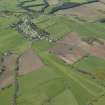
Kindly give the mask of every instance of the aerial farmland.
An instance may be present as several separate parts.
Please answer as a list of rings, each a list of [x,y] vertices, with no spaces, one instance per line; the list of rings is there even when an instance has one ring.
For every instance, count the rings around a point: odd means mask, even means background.
[[[105,0],[0,0],[0,105],[105,105]]]

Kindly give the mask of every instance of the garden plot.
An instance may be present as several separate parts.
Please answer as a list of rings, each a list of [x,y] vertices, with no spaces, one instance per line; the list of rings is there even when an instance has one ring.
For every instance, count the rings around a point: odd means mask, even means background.
[[[94,40],[91,41],[92,37],[91,40],[90,38],[91,43],[87,42],[86,40],[80,39],[76,33],[70,33],[69,35],[62,40],[58,41],[55,47],[50,49],[49,50],[50,54],[51,53],[57,54],[56,55],[67,63],[70,64],[72,64],[84,58],[85,57],[87,57],[89,55],[95,56],[102,59],[105,59],[105,41],[100,39],[97,39],[93,38]]]

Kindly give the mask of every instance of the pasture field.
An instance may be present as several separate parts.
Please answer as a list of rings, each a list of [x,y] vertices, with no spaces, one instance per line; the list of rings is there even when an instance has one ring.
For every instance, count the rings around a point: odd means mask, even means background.
[[[75,64],[74,66],[84,71],[86,71],[92,74],[95,78],[104,80],[105,78],[104,79],[105,75],[105,71],[104,67],[105,63],[104,65],[105,61],[93,56],[90,56],[86,58]],[[104,81],[103,80],[103,82],[104,82]]]
[[[80,68],[85,68],[91,72],[94,72],[98,70],[105,72],[104,67],[105,64],[104,65],[105,61],[98,58],[97,58],[93,56],[90,56],[84,59],[85,59],[75,64],[77,66],[80,66]],[[87,64],[89,64],[87,65]],[[90,65],[88,66],[88,65]],[[87,67],[86,66],[87,66]]]
[[[63,94],[64,94],[63,91],[66,92],[64,91],[72,91],[72,95],[71,92],[70,93],[70,97],[72,97],[74,101],[72,102],[75,103],[79,103],[76,105],[83,105],[87,103],[89,99],[90,100],[96,98],[98,101],[97,94],[100,96],[104,91],[104,88],[97,83],[87,78],[80,76],[79,75],[79,74],[72,71],[71,67],[68,66],[61,61],[55,57],[53,56],[55,55],[50,55],[44,51],[43,52],[41,51],[40,55],[43,60],[44,63],[45,61],[46,67],[41,70],[37,71],[21,77],[20,77],[19,81],[20,87],[19,95],[20,94],[18,98],[18,103],[24,105],[29,105],[30,103],[34,105],[34,104],[38,104],[39,105],[44,102],[50,104],[54,104],[54,102],[56,103],[60,103],[59,99],[60,100],[63,96],[64,101],[66,101],[67,97],[66,99],[65,95],[61,96],[58,95]],[[84,96],[80,98],[79,95],[80,97],[81,92],[83,92],[84,90]],[[47,101],[50,97],[51,102]],[[66,104],[69,105],[69,102]],[[36,49],[38,52],[39,50],[38,48],[38,50]],[[34,99],[32,98],[37,97]],[[34,47],[36,48],[37,47],[33,46]],[[55,61],[56,59],[56,63]],[[73,105],[75,105],[74,103]],[[59,97],[61,98],[58,98]],[[74,97],[76,98],[73,98]]]
[[[10,10],[14,11],[18,9],[16,6],[17,2],[16,0],[11,0],[13,1],[9,0],[0,0],[0,11],[6,10]]]
[[[76,21],[63,16],[53,16],[51,15],[49,16],[44,15],[40,17],[36,20],[33,20],[37,25],[43,29],[47,30],[49,32],[56,37],[64,36],[71,32],[76,32],[82,37],[91,37],[91,36],[99,38],[104,38],[105,40],[105,33],[104,35],[105,31],[104,29],[105,25],[102,23],[87,23],[89,22],[81,23]],[[63,30],[64,29],[66,30]]]
[[[7,32],[5,32],[5,30],[2,30],[0,33],[2,34],[0,36],[1,36],[0,41],[1,44],[0,44],[0,53],[3,53],[7,51],[14,51],[14,53],[18,53],[24,51],[26,48],[28,48],[29,45],[28,42],[26,42],[24,39],[21,38],[21,36],[19,36],[19,34],[16,31],[7,30]],[[4,35],[8,33],[10,33],[9,35],[7,35],[7,37],[5,37]],[[6,40],[8,38],[8,40]],[[5,40],[7,41],[5,42]],[[5,44],[3,42],[5,42]],[[19,39],[17,40],[17,39]],[[3,32],[4,31],[4,32]],[[2,35],[3,35],[3,36]],[[14,43],[14,44],[13,44]]]
[[[37,55],[43,63],[43,67],[34,70],[30,70],[30,72],[26,74],[22,75],[18,75],[16,79],[18,83],[18,90],[16,94],[16,91],[15,83],[1,89],[0,90],[0,105],[12,105],[14,100],[14,93],[16,96],[16,105],[105,105],[105,60],[98,58],[94,56],[90,55],[84,58],[73,64],[68,64],[66,63],[55,55],[49,52],[49,49],[57,45],[57,42],[68,35],[68,34],[72,32],[76,32],[80,38],[86,38],[90,37],[105,40],[105,23],[101,23],[97,21],[92,22],[75,19],[74,17],[56,13],[52,14],[47,14],[46,12],[51,6],[45,7],[45,1],[41,0],[11,0],[0,0],[0,57],[7,52],[11,51],[19,55],[24,53],[26,50],[31,48]],[[39,28],[49,33],[50,37],[57,40],[51,43],[48,39],[36,40],[31,40],[24,38],[24,34],[15,28],[9,27],[17,23],[28,14],[29,19],[30,19],[27,23],[31,22]],[[71,2],[82,3],[88,0],[61,0],[66,3]],[[21,5],[27,8],[22,8],[17,6],[17,4],[20,4],[24,3]],[[42,11],[37,14],[38,10],[39,12],[44,6],[46,11]],[[4,10],[12,11],[12,13],[5,13]],[[54,3],[54,0],[48,0]],[[25,27],[29,27],[28,23]],[[0,74],[0,78],[1,76],[3,74]],[[67,8],[68,11],[71,12]],[[65,10],[61,10],[64,12]],[[25,28],[22,30],[26,30]],[[1,66],[0,69],[1,71]]]

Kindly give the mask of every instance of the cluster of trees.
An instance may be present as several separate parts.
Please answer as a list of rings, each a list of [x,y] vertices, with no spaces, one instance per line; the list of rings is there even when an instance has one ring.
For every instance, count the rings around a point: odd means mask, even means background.
[[[2,56],[0,59],[0,76],[5,70],[5,66],[3,64],[4,58]]]

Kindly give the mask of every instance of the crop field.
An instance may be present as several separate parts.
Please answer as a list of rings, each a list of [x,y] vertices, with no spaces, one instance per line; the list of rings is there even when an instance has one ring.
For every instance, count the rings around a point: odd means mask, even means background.
[[[105,14],[104,15],[105,7],[104,9],[105,4],[101,1],[93,1],[96,3],[90,2],[87,0],[40,0],[0,0],[0,105],[105,105],[105,43],[105,24],[104,20]],[[66,60],[73,63],[67,63],[63,58],[59,57],[60,53],[63,57],[67,56]],[[66,4],[69,8],[64,8]],[[71,2],[73,6],[71,9]]]

